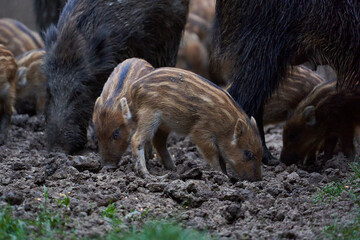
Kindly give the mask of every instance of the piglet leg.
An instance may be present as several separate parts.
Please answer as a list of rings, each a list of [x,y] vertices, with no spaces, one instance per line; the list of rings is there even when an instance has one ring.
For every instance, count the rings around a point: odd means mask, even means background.
[[[149,177],[149,173],[146,166],[145,149],[145,145],[153,138],[154,134],[158,129],[160,124],[160,116],[148,109],[149,110],[139,110],[138,116],[138,120],[137,129],[135,133],[132,138],[132,150],[133,156],[136,160],[135,167],[136,171],[145,178]]]
[[[222,171],[225,174],[227,174],[224,160],[221,158],[220,160],[220,155],[217,146],[212,142],[211,137],[204,135],[201,131],[197,132],[195,129],[192,134],[192,139],[194,143],[195,143],[202,154],[211,167],[218,171]]]
[[[166,146],[167,140],[169,133],[161,130],[159,129],[155,134],[153,139],[152,141],[153,145],[157,152],[160,158],[160,159],[164,166],[167,170],[172,170],[172,171],[176,170],[176,168],[173,161],[171,156],[168,151]]]

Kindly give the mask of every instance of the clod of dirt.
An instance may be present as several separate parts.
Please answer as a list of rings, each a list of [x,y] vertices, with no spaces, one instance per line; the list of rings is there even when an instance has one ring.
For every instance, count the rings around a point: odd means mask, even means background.
[[[2,200],[10,204],[11,205],[19,205],[24,201],[24,197],[22,193],[21,192],[9,191],[10,192],[5,192],[3,196],[2,195]]]
[[[300,181],[300,177],[299,176],[296,172],[293,172],[287,176],[287,178],[290,184],[291,182],[291,184],[299,181]]]
[[[146,188],[150,190],[152,192],[163,192],[167,184],[165,183],[148,183],[146,186]]]
[[[180,179],[184,180],[191,179],[199,179],[197,180],[201,179],[203,174],[201,170],[199,170],[201,169],[197,167],[193,169],[191,169],[181,174],[180,175]]]
[[[320,174],[315,172],[311,173],[310,174],[309,179],[309,183],[312,184],[316,184],[320,183],[323,178],[324,177]]]
[[[12,169],[16,171],[29,169],[30,167],[29,165],[25,163],[20,161],[17,161],[13,163],[12,168]]]
[[[46,175],[45,171],[40,171],[42,172],[37,173],[34,178],[34,183],[38,185],[40,185],[44,184],[46,179]]]
[[[280,234],[279,238],[282,239],[297,239],[297,235],[293,232],[289,231],[285,231],[287,232],[282,232],[284,233]]]
[[[244,212],[239,204],[231,204],[225,209],[224,216],[225,218],[230,224],[234,222],[235,221],[240,218],[244,218]]]
[[[83,156],[75,156],[72,158],[73,162],[73,166],[80,171],[88,170],[92,172],[97,172],[101,169],[101,165],[99,161],[97,159],[91,158],[87,158]]]
[[[214,194],[209,187],[204,181],[196,180],[190,180],[186,182],[179,180],[175,180],[168,185],[164,190],[164,193],[179,203],[187,205],[195,208],[200,207],[203,202],[214,196]]]
[[[28,118],[27,127],[31,129],[32,129],[37,132],[38,131],[43,131],[45,127],[44,120],[44,116],[39,117],[35,116]]]
[[[49,162],[48,160],[46,167],[45,172],[47,176],[51,176],[55,173],[58,168],[58,165],[55,160],[50,160]]]
[[[118,198],[112,195],[108,195],[97,194],[93,195],[90,198],[96,202],[98,207],[104,206],[108,206],[111,203],[113,203],[119,200]]]
[[[234,202],[239,202],[244,201],[244,198],[247,197],[243,195],[242,191],[237,190],[230,188],[225,188],[220,192],[219,197],[219,199],[224,201],[226,200]]]
[[[13,115],[11,119],[11,124],[16,126],[25,128],[26,125],[29,119],[29,115],[25,114],[23,115]]]

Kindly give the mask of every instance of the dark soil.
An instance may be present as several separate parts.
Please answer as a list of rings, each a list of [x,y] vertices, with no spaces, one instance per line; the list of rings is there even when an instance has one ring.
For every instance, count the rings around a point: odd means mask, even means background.
[[[111,230],[111,224],[100,216],[110,202],[114,202],[118,210],[119,216],[126,224],[139,226],[150,219],[168,219],[175,220],[186,226],[207,231],[222,238],[244,239],[308,239],[321,238],[321,233],[325,225],[332,224],[337,217],[339,222],[348,220],[355,204],[345,197],[331,203],[317,204],[313,203],[313,196],[319,187],[331,181],[346,178],[350,173],[347,160],[340,154],[320,167],[304,170],[294,165],[287,167],[283,164],[273,167],[264,165],[262,181],[256,182],[243,181],[232,183],[227,176],[211,169],[200,155],[196,148],[188,139],[172,136],[169,142],[169,151],[174,157],[177,168],[176,174],[166,171],[155,157],[148,162],[148,169],[152,175],[161,176],[170,173],[166,178],[144,179],[135,175],[130,151],[124,154],[117,170],[100,169],[99,156],[93,144],[89,144],[87,149],[79,155],[69,156],[59,152],[47,152],[44,139],[44,120],[24,115],[14,115],[6,146],[0,146],[0,208],[9,203],[14,206],[14,215],[19,218],[34,218],[39,212],[44,199],[43,184],[49,188],[50,209],[58,211],[57,200],[61,194],[70,194],[70,227],[78,229],[78,233],[83,236],[95,236]],[[267,130],[268,145],[275,156],[279,157],[281,146],[281,126],[270,126]]]

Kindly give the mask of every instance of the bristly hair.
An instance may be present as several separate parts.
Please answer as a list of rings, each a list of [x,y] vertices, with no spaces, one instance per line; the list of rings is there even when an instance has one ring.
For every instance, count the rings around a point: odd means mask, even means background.
[[[325,60],[337,70],[339,77],[339,87],[352,87],[359,86],[360,72],[359,64],[360,54],[360,2],[356,0],[347,0],[331,1],[317,0],[313,1],[297,0],[293,1],[285,0],[268,1],[264,0],[216,0],[216,18],[214,26],[213,42],[215,47],[214,52],[218,58],[224,58],[231,59],[233,64],[232,73],[233,84],[229,92],[249,115],[257,114],[271,94],[286,75],[287,67],[292,64],[298,53],[311,53],[316,55],[307,55],[308,60],[316,59]]]

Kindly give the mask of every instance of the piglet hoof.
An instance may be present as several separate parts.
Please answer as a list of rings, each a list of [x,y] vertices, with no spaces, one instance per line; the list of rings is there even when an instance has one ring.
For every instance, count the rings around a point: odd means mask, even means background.
[[[139,176],[145,179],[150,177],[151,176],[147,169],[145,168],[147,167],[142,167],[140,163],[138,162],[136,162],[135,166],[135,170],[138,175]]]

